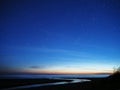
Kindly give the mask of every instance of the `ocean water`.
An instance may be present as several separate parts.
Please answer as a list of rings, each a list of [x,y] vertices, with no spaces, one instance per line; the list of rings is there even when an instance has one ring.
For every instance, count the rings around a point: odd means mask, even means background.
[[[87,78],[92,77],[92,78],[96,77],[94,78],[98,77],[96,78],[105,77],[109,76],[109,74],[10,74],[8,75],[0,75],[0,78],[4,78],[17,79],[38,79],[43,78],[56,79],[73,80],[68,82],[66,81],[62,81],[50,83],[36,84],[19,86],[8,88],[2,89],[5,90],[10,90],[23,89],[27,89],[37,87],[46,86],[50,86],[53,85],[51,86],[55,85],[68,84],[75,83],[84,82],[88,82],[92,80],[86,79],[76,79],[79,78]]]
[[[69,80],[73,80],[68,82],[66,81],[62,81],[50,83],[36,84],[32,84],[28,85],[18,86],[9,88],[1,89],[4,90],[10,90],[23,89],[27,89],[36,87],[47,86],[52,86],[57,85],[68,84],[77,83],[84,82],[88,82],[92,80],[82,79],[67,79]]]
[[[8,75],[0,75],[0,78],[13,78],[18,79],[16,78],[20,79],[18,78],[23,79],[29,79],[42,78],[52,78],[50,79],[55,78],[100,78],[109,76],[111,74],[10,74]]]

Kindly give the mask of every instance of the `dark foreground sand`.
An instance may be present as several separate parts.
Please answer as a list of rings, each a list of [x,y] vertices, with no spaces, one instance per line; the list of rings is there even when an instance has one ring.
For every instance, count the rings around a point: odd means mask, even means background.
[[[102,79],[96,78],[91,78],[92,81],[90,82],[86,82],[71,84],[61,85],[51,86],[47,86],[35,88],[28,89],[31,90],[120,90],[120,81],[116,80],[114,80],[116,81],[107,79],[101,78]]]
[[[67,82],[72,81],[70,80],[65,80],[59,79],[61,80],[57,79],[0,79],[0,84],[1,82],[0,87],[0,89],[7,88],[15,87],[20,86],[30,85],[35,84],[42,84],[47,83],[60,82],[66,81]]]
[[[84,82],[80,83],[68,84],[59,85],[47,86],[37,87],[26,89],[21,89],[24,90],[120,90],[120,75],[117,75],[117,77],[99,78],[87,78],[92,81],[88,82]],[[57,82],[61,81],[65,81],[69,82],[69,80],[62,80],[46,79],[10,79],[12,80],[7,79],[4,79],[0,80],[2,86],[0,87],[2,88],[12,87],[17,86],[26,85],[35,84],[46,83]]]

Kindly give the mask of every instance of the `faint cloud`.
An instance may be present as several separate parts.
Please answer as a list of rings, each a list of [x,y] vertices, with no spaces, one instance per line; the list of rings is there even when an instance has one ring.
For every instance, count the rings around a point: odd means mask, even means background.
[[[89,59],[87,58],[92,59],[98,59],[98,57],[101,58],[107,57],[111,57],[113,58],[112,54],[115,52],[118,53],[116,49],[114,48],[109,48],[94,44],[82,44],[79,46],[85,48],[86,50],[81,50],[81,51],[79,50],[75,51],[77,50],[72,50],[68,49],[70,50],[64,49],[54,48],[40,47],[32,47],[20,46],[16,46],[12,47],[8,46],[10,47],[6,49],[8,49],[17,50],[30,52],[39,53],[45,53],[49,54],[49,53],[53,55],[54,55],[55,58],[55,54],[57,57],[57,54],[63,56],[61,55],[65,56],[66,55],[68,57],[72,57],[82,59],[80,58]],[[108,55],[104,55],[101,53],[106,53],[104,52],[108,53],[108,51],[111,55],[112,56]],[[88,51],[87,49],[93,50],[92,49],[94,50],[91,52]],[[98,53],[100,52],[101,54]],[[118,55],[117,53],[116,56]]]
[[[56,48],[52,48],[40,47],[33,47],[19,46],[21,47],[17,46],[13,46],[15,47],[9,47],[12,49],[23,51],[35,52],[40,53],[50,53],[55,54],[53,53],[57,54],[58,53],[62,55],[66,55],[72,57],[70,56],[82,58],[87,58],[93,56],[89,53],[88,53],[81,51],[69,50]]]
[[[37,69],[42,68],[39,66],[31,66],[28,68]]]
[[[47,66],[43,66],[33,65],[35,66],[30,66],[27,68],[34,69],[43,69],[47,68]]]

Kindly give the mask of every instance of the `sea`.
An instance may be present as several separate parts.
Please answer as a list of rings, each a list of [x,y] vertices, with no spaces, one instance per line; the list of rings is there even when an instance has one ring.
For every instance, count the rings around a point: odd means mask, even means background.
[[[107,77],[111,74],[9,74],[5,75],[0,75],[0,79],[8,78],[9,80],[9,78],[12,79],[38,79],[47,78],[51,79],[58,78],[100,78]]]
[[[67,80],[71,80],[73,81],[65,82],[67,81],[62,81],[50,83],[36,84],[29,84],[31,85],[27,84],[29,85],[18,86],[9,88],[1,89],[4,90],[11,90],[22,89],[26,89],[26,90],[30,88],[38,87],[45,86],[52,86],[56,85],[69,84],[74,83],[87,82],[92,81],[86,78],[100,78],[107,77],[110,75],[108,74],[8,74],[10,75],[6,74],[8,75],[0,75],[0,79],[5,79],[3,78],[8,79],[6,78],[11,79],[44,79],[42,78],[46,79],[44,78],[51,79],[60,79],[64,80],[62,79]],[[83,78],[84,79],[79,79],[79,78]]]

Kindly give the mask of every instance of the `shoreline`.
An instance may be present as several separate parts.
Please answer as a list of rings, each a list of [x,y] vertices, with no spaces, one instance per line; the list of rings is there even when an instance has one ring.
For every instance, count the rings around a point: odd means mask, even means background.
[[[41,86],[28,88],[28,90],[76,90],[74,89],[79,90],[120,90],[120,84],[119,86],[120,81],[118,79],[117,81],[106,79],[108,78],[73,78],[76,79],[83,79],[92,80],[89,82],[84,82],[74,83],[70,83],[68,82],[71,82],[71,80],[67,80],[63,78],[64,79],[47,79],[43,78],[45,79],[0,79],[0,80],[2,84],[2,86],[0,88],[3,89],[15,87],[22,86],[37,84],[53,83],[58,82],[67,82],[69,83],[69,84],[54,85],[46,86]],[[20,90],[24,90],[24,88],[22,89],[18,89]]]
[[[64,82],[62,81],[68,82],[72,80],[57,79],[49,79],[45,78],[42,78],[38,79],[0,79],[0,82],[3,84],[1,85],[0,86],[1,89],[5,88],[9,88],[13,87],[22,86],[28,85],[39,84],[51,83],[60,82]]]

